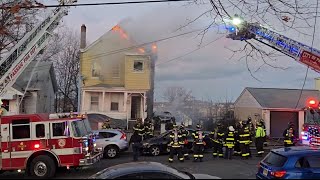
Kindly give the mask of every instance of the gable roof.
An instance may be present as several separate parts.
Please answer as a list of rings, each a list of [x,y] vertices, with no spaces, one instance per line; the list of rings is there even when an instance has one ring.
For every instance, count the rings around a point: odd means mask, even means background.
[[[270,88],[260,88],[246,87],[245,89],[249,91],[251,95],[255,98],[260,105],[265,108],[284,108],[295,109],[297,103],[299,99],[299,102],[297,108],[300,109],[305,107],[307,99],[312,97],[318,99],[320,96],[320,91],[316,90],[306,89],[302,90],[300,101],[299,98],[301,91],[301,89],[292,89]]]
[[[41,86],[44,82],[48,81],[49,76],[51,80],[51,82],[55,93],[57,90],[57,86],[56,77],[54,72],[53,63],[51,62],[39,62],[38,66],[36,67],[35,68],[31,81],[28,88],[29,90],[34,89],[32,90],[38,89],[42,89],[42,86]],[[28,66],[17,79],[14,85],[13,84],[13,88],[21,92],[24,92],[25,87],[26,88],[33,69],[36,64],[35,60],[28,65]]]

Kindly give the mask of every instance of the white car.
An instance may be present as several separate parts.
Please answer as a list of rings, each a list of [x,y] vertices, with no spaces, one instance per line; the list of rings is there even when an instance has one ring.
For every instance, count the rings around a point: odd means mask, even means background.
[[[104,158],[114,158],[118,156],[120,152],[126,151],[129,149],[129,145],[128,143],[126,134],[122,131],[117,129],[104,129],[100,130],[93,131],[93,132],[96,136],[96,148],[103,150],[104,154]]]

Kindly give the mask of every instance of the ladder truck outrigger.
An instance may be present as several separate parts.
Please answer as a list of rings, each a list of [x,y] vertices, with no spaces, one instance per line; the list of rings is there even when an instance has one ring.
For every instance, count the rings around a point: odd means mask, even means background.
[[[95,145],[95,138],[91,130],[86,114],[84,114],[69,112],[71,113],[51,114],[25,114],[4,116],[0,116],[0,172],[17,170],[19,172],[24,171],[28,175],[38,178],[50,178],[54,176],[58,167],[74,168],[91,165],[99,161],[102,157],[101,150],[97,149]],[[4,58],[0,60],[0,98],[6,93],[8,88],[12,87],[16,80],[26,68],[43,50],[48,44],[49,39],[63,17],[68,14],[68,7],[64,6],[59,6],[53,10],[51,14],[24,36],[8,53]],[[60,5],[74,4],[77,0],[60,0]]]
[[[237,14],[233,17],[227,21],[227,27],[229,34],[225,37],[235,40],[240,40],[240,41],[253,39],[278,51],[292,58],[296,61],[310,67],[312,69],[317,72],[320,72],[320,51],[314,48],[280,34],[258,23],[249,23],[240,17]],[[320,120],[320,112],[319,99],[320,97],[309,97],[304,108],[305,112],[305,121],[302,127],[301,135],[299,135],[302,144],[315,145],[320,145],[320,125],[318,121]]]

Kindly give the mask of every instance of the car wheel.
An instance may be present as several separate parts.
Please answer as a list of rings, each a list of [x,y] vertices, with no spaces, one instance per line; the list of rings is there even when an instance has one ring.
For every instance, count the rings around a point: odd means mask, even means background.
[[[109,159],[115,158],[118,154],[118,148],[114,146],[109,146],[105,148],[104,155],[105,158],[111,158]]]
[[[149,149],[151,150],[151,154],[154,156],[158,156],[160,154],[160,150],[158,146],[153,146]]]
[[[55,163],[51,157],[43,155],[40,155],[32,160],[31,165],[31,176],[33,176],[35,178],[47,179],[52,178],[55,174],[56,170],[56,166]]]

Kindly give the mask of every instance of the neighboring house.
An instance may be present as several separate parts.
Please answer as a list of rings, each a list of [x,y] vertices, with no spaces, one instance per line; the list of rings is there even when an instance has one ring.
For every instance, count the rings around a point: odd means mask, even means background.
[[[8,115],[21,114],[46,113],[51,113],[55,112],[55,94],[57,91],[57,86],[56,79],[54,71],[53,64],[48,62],[40,62],[35,69],[33,76],[28,88],[27,87],[28,82],[31,76],[32,70],[36,62],[31,62],[21,75],[18,78],[13,86],[9,88],[9,91],[2,98],[4,107],[8,110]],[[26,88],[27,88],[25,95],[24,94]],[[21,100],[24,95],[22,102]]]
[[[320,92],[317,90],[306,90],[301,91],[301,89],[290,89],[268,88],[254,88],[248,87],[243,90],[241,94],[237,99],[234,104],[235,108],[235,117],[239,120],[246,120],[250,116],[254,120],[264,119],[266,125],[267,135],[270,135],[272,137],[281,137],[284,130],[288,125],[290,121],[294,123],[296,132],[301,133],[301,129],[303,124],[305,120],[305,113],[303,109],[305,108],[308,98],[319,98]],[[301,93],[301,98],[299,100],[300,93]],[[298,99],[299,103],[297,105]]]
[[[147,119],[147,112],[153,112],[153,87],[154,65],[156,48],[154,44],[152,47],[136,47],[135,41],[118,25],[113,28],[90,45],[86,47],[86,28],[83,24],[81,28],[81,46],[80,69],[83,82],[81,90],[81,111],[90,114],[101,114],[114,119],[120,119],[127,121],[127,125],[131,127],[137,118]]]

